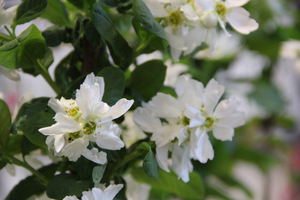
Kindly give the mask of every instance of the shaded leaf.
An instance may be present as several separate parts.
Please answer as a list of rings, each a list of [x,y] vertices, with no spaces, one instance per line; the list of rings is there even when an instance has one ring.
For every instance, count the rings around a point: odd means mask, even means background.
[[[0,136],[0,149],[2,149],[6,143],[10,133],[11,123],[11,116],[10,111],[6,103],[1,98],[0,101]]]

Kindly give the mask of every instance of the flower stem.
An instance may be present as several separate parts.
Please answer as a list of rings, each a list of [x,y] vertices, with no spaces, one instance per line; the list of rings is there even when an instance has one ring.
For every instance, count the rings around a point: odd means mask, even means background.
[[[43,65],[40,61],[40,60],[36,59],[38,60],[33,61],[35,62],[34,68],[35,66],[35,68],[43,77],[51,87],[58,95],[59,93],[60,95],[61,91],[60,89],[52,79],[48,71]]]
[[[47,186],[48,183],[48,179],[42,174],[38,171],[33,168],[25,162],[22,161],[9,154],[5,152],[4,151],[4,156],[8,159],[14,164],[22,167],[26,169],[32,173],[34,175],[41,181],[43,185]]]
[[[16,38],[14,34],[10,31],[6,25],[4,27],[9,34],[12,38]]]
[[[3,40],[9,41],[13,39],[7,35],[6,35],[2,33],[0,33],[0,38],[5,39]]]

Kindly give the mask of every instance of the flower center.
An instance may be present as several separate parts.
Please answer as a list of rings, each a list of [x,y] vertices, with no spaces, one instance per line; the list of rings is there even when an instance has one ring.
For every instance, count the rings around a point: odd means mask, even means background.
[[[205,121],[204,125],[206,128],[211,130],[211,128],[212,130],[214,125],[215,119],[211,117],[207,117]]]
[[[216,10],[219,15],[223,17],[225,17],[227,10],[226,11],[226,6],[222,3],[218,2],[216,5]]]
[[[93,121],[86,123],[83,128],[83,134],[87,135],[91,135],[96,129],[96,123]]]
[[[180,10],[178,10],[173,12],[169,15],[168,20],[169,24],[172,26],[179,26],[182,22],[183,18],[182,20],[182,14]]]
[[[69,138],[68,139],[69,142],[71,142],[76,139],[80,138],[82,135],[81,136],[81,131],[76,131],[78,132],[70,133],[68,134]]]
[[[71,108],[69,108],[71,109],[65,108],[64,112],[65,111],[67,115],[72,117],[76,120],[77,119],[81,116],[81,113],[78,106],[77,107]]]
[[[182,124],[185,126],[188,126],[190,123],[190,119],[185,116],[184,116],[182,120]]]

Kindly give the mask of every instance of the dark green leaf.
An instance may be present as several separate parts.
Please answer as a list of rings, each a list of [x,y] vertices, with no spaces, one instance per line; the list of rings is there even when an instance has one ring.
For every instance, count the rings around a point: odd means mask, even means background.
[[[142,168],[137,168],[132,170],[132,175],[137,181],[145,183],[151,185],[152,188],[175,195],[184,199],[193,199],[197,200],[202,199],[202,198],[204,194],[204,185],[202,179],[196,172],[190,173],[190,181],[186,183],[185,184],[182,180],[178,180],[178,178],[176,174],[172,172],[173,173],[168,173],[164,171],[160,170],[159,173],[159,179],[157,179],[150,177],[146,174]]]
[[[19,5],[14,21],[14,26],[19,24],[23,24],[32,20],[36,18],[42,14],[45,10],[48,4],[48,1],[46,0],[25,0]]]
[[[0,48],[0,65],[1,65],[7,68],[14,69],[20,68],[27,69],[33,69],[34,64],[34,60],[43,58],[47,49],[46,50],[46,45],[45,40],[41,33],[33,23],[14,40],[4,43]]]
[[[53,118],[55,114],[53,110],[47,105],[49,98],[36,98],[38,99],[33,99],[33,100],[24,104],[23,105],[19,111],[19,112],[14,123],[15,130],[15,133],[22,133],[26,136],[29,141],[36,145],[40,147],[48,147],[45,143],[46,136],[39,132],[38,130],[41,128],[50,126],[55,123],[54,122]]]
[[[122,69],[126,69],[128,67],[132,60],[132,50],[129,46],[127,42],[116,29],[110,18],[100,5],[97,3],[93,10],[92,15],[92,21],[94,25],[98,32],[107,43],[108,46],[111,52],[111,56],[112,56],[116,64],[118,64]]]
[[[134,16],[141,25],[148,31],[156,35],[161,38],[166,39],[165,33],[163,28],[153,17],[150,11],[143,1],[139,0],[134,0],[133,5]]]
[[[150,100],[153,96],[157,94],[158,91],[162,88],[166,73],[166,67],[162,61],[158,60],[151,60],[139,66],[138,65],[134,71],[133,71],[129,81],[129,87],[130,87],[136,90],[146,101]]]
[[[41,17],[46,19],[53,23],[54,24],[63,26],[68,27],[72,27],[72,22],[71,24],[70,20],[68,16],[68,13],[65,6],[61,1],[62,0],[49,0],[48,3],[47,9],[45,11],[41,16]]]
[[[45,39],[47,45],[51,47],[57,46],[63,42],[68,42],[68,36],[67,29],[65,27],[57,26],[53,26],[49,28],[42,32],[42,34]]]
[[[115,67],[106,67],[97,74],[97,76],[100,76],[104,78],[105,88],[105,90],[104,95],[102,100],[111,106],[115,104],[116,102],[122,98],[124,92],[125,86],[125,76],[123,71]]]
[[[24,159],[26,155],[27,155],[32,151],[37,149],[39,147],[37,146],[32,143],[25,137],[23,137],[22,140],[21,148],[22,150],[22,155]]]
[[[24,137],[23,135],[15,134],[11,134],[6,143],[4,147],[6,152],[10,154],[10,155],[14,155],[22,153],[21,152],[22,141]]]
[[[1,99],[0,100],[0,135],[0,149],[2,149],[6,143],[9,135],[10,134],[11,122],[11,116],[10,111],[6,103]]]
[[[82,192],[88,190],[90,185],[89,181],[82,181],[77,179],[74,175],[70,174],[60,174],[55,176],[54,176],[49,183],[46,191],[48,196],[51,198],[58,199],[62,199],[67,196],[70,195],[74,195],[78,197],[82,197]]]
[[[41,183],[35,176],[30,176],[25,179],[21,181],[11,190],[9,194],[6,198],[6,200],[26,200],[31,196],[40,194],[45,191],[46,187],[46,186]],[[52,165],[47,166],[40,169],[38,171],[44,175],[45,177],[49,178],[53,176],[56,170],[56,165],[52,164]]]
[[[147,152],[143,162],[143,166],[145,173],[151,177],[156,178],[158,178],[159,173],[158,172],[159,169],[158,166],[156,159],[153,152],[152,151],[151,147],[148,143],[144,142],[140,144],[137,149],[140,150],[146,151]]]
[[[92,180],[91,177],[93,168],[97,164],[89,160],[82,156],[76,161],[77,162],[72,163],[77,173],[78,177],[82,180]]]
[[[93,168],[92,175],[93,181],[96,188],[100,183],[100,182],[102,179],[104,173],[106,169],[106,164],[104,165],[96,166]]]

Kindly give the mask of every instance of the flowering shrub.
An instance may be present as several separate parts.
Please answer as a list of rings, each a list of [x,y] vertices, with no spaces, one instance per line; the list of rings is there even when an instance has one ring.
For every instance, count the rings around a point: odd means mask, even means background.
[[[252,134],[275,131],[267,125],[282,128],[287,124],[293,129],[293,123],[281,115],[284,99],[275,84],[271,83],[271,68],[277,60],[279,49],[278,38],[272,40],[275,34],[281,41],[285,35],[297,33],[297,29],[286,32],[263,32],[256,21],[265,29],[271,26],[270,18],[261,17],[263,11],[256,11],[256,0],[183,0],[24,0],[18,5],[6,9],[4,0],[0,0],[0,72],[11,80],[19,81],[23,73],[42,76],[55,93],[55,97],[43,97],[28,99],[12,115],[4,97],[0,94],[0,169],[5,168],[14,176],[14,166],[21,166],[32,174],[19,182],[7,195],[6,200],[35,199],[91,200],[134,199],[204,199],[210,197],[233,199],[228,192],[220,190],[210,181],[215,177],[226,185],[240,189],[246,197],[253,198],[253,193],[233,174],[236,163],[243,160],[253,163],[265,172],[277,161],[270,153],[265,153],[260,149],[271,149],[271,140],[261,144],[262,138]],[[61,46],[68,47],[71,53],[58,59],[58,64],[53,65],[53,53]],[[40,19],[47,20],[51,25],[46,30],[37,25]],[[49,163],[40,162],[37,154]],[[50,65],[54,72],[49,73]]]

